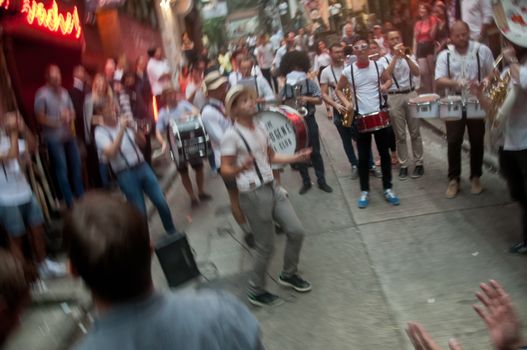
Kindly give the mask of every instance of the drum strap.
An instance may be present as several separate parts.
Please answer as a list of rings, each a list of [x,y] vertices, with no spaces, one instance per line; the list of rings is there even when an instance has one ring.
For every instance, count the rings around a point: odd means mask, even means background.
[[[262,186],[264,184],[263,177],[257,163],[255,158],[254,157],[251,149],[248,143],[243,135],[239,129],[235,127],[234,129],[238,134],[242,140],[249,154],[253,159],[253,162],[255,169],[256,172]]]

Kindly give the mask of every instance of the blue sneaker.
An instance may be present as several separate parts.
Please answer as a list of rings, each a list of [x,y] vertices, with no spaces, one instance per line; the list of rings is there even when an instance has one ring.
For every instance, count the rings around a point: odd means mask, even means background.
[[[369,198],[368,191],[363,191],[362,190],[361,195],[358,201],[358,207],[362,209],[367,207],[369,203],[368,196]]]
[[[391,189],[388,189],[384,191],[384,196],[386,200],[386,201],[395,206],[396,206],[400,204],[400,200],[399,197],[397,197]]]

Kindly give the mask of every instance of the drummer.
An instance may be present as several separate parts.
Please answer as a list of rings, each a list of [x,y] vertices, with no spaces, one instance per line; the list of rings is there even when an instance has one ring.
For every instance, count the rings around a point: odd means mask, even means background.
[[[174,88],[168,87],[163,90],[162,95],[162,99],[165,105],[160,111],[156,126],[156,138],[161,143],[163,155],[167,149],[167,144],[166,135],[171,121],[184,122],[191,117],[199,116],[199,111],[189,102],[185,100],[178,101],[178,93]],[[198,206],[200,201],[208,201],[213,198],[204,191],[204,180],[203,159],[195,159],[190,161],[177,164],[177,168],[180,175],[182,183],[191,200],[191,207],[194,208]],[[198,191],[197,196],[194,191],[188,171],[188,164],[194,169]]]
[[[384,65],[368,59],[369,49],[368,41],[363,37],[357,37],[353,44],[354,53],[357,57],[357,61],[344,69],[337,85],[337,95],[348,111],[354,111],[355,115],[379,112],[384,108],[383,104],[382,93],[387,91],[391,85],[392,80],[383,76]],[[382,178],[385,199],[392,205],[400,205],[400,200],[392,190],[391,156],[389,151],[390,141],[390,133],[387,127],[373,132],[357,133],[357,143],[359,154],[359,173],[361,193],[358,203],[358,208],[366,208],[369,203],[369,180],[368,161],[370,153],[372,134],[374,137],[381,160]],[[351,88],[356,104],[349,100],[343,92],[346,87]]]
[[[481,82],[492,73],[494,59],[491,51],[486,45],[470,40],[470,32],[468,24],[462,21],[456,21],[450,29],[450,36],[451,44],[438,55],[435,73],[437,87],[448,89],[452,95],[459,95],[466,97],[468,89],[470,83]],[[467,112],[463,109],[462,120],[446,121],[446,128],[448,148],[448,177],[449,181],[446,193],[447,198],[455,198],[460,190],[461,160],[461,153],[464,134],[467,127],[470,144],[470,166],[471,194],[480,194],[482,190],[480,179],[482,172],[484,145],[485,123],[484,119],[467,119]]]
[[[413,76],[419,76],[419,67],[413,57],[407,56],[403,50],[401,35],[399,31],[390,31],[387,36],[391,51],[382,58],[388,64],[385,74],[393,79],[393,83],[388,92],[388,104],[390,107],[390,122],[395,133],[397,158],[400,167],[399,174],[399,180],[406,180],[408,176],[408,172],[409,158],[406,137],[407,129],[408,128],[411,140],[413,155],[413,159],[415,166],[411,178],[419,178],[424,174],[423,159],[423,145],[420,133],[420,123],[419,119],[411,117],[408,110],[408,99],[418,96],[417,95],[413,81]]]
[[[270,103],[276,100],[276,97],[271,87],[268,82],[263,75],[252,75],[254,63],[254,59],[250,56],[246,56],[241,60],[239,69],[241,74],[241,79],[237,80],[237,84],[246,86],[254,89],[256,93],[256,102],[258,103],[257,107],[259,111],[265,109],[265,103]]]

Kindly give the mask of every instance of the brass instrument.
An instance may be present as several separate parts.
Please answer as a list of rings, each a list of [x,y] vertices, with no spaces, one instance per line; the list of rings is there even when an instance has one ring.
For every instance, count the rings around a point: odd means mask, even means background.
[[[403,53],[405,57],[410,58],[411,58],[412,54],[412,49],[409,47],[405,47],[402,43],[397,45],[393,48],[396,50]]]
[[[488,117],[492,127],[494,128],[498,127],[501,123],[503,118],[504,113],[500,113],[501,108],[508,96],[509,91],[510,73],[508,72],[502,77],[498,75],[494,77],[490,84],[486,87],[484,93],[491,101],[491,110],[487,111],[487,117]],[[503,59],[503,54],[500,54],[497,58],[494,63],[494,68],[495,70]]]
[[[353,122],[354,115],[354,111],[346,111],[346,112],[342,117],[342,126],[345,127],[351,127]],[[347,101],[352,101],[352,98],[351,91],[350,87],[344,87],[343,92],[346,97]]]
[[[294,88],[295,105],[296,109],[301,117],[306,117],[309,113],[307,108],[303,105],[302,106],[298,97],[301,96],[302,84],[296,84]]]

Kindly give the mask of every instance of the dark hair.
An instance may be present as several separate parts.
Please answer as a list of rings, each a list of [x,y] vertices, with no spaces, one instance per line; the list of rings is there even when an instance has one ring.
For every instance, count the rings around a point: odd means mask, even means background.
[[[294,50],[286,53],[283,57],[280,64],[279,70],[281,75],[284,76],[291,72],[295,70],[299,70],[307,73],[311,66],[309,58],[306,52]]]
[[[325,40],[318,40],[316,41],[315,50],[317,55],[319,55],[323,52],[319,49],[319,45],[322,41],[325,45],[327,49],[327,44]]]
[[[330,52],[335,48],[343,48],[342,43],[343,42],[333,42],[329,47]]]
[[[358,42],[360,41],[364,41],[368,43],[369,43],[369,41],[367,37],[363,35],[357,35],[356,37],[355,35],[353,42],[352,40],[352,45],[354,45]]]
[[[124,72],[121,78],[121,82],[124,86],[126,79],[131,77],[135,79],[136,77],[136,75],[134,71],[128,70]]]
[[[150,240],[146,218],[132,205],[117,197],[101,192],[93,192],[86,195],[83,200],[76,205],[66,218],[64,225],[64,234],[68,253],[72,266],[96,296],[108,302],[123,302],[143,295],[152,287],[151,272],[151,255]]]

